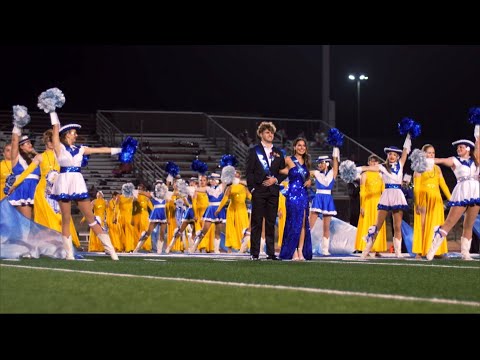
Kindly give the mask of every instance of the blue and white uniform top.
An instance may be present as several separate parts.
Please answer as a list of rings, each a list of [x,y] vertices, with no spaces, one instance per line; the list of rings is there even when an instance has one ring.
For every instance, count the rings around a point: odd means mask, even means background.
[[[223,186],[221,184],[214,187],[213,186],[207,187],[206,191],[209,201],[209,205],[205,211],[203,215],[203,220],[216,223],[226,223],[226,210],[224,206],[220,211],[216,217],[215,212],[218,208],[223,198],[224,194]]]
[[[380,198],[377,208],[379,210],[384,210],[388,211],[395,210],[408,210],[409,208],[404,194],[401,188],[403,177],[403,167],[400,162],[396,162],[390,165],[391,172],[388,172],[386,168],[382,165],[378,165],[383,181],[385,184],[385,189]]]
[[[167,223],[167,219],[165,211],[166,202],[168,202],[171,198],[173,193],[166,190],[166,186],[164,184],[165,190],[161,194],[164,196],[155,196],[157,192],[151,192],[151,197],[150,199],[153,205],[153,209],[150,215],[149,220],[150,222],[159,223]]]
[[[8,198],[9,203],[13,206],[17,206],[34,205],[34,196],[35,190],[40,178],[40,167],[36,167],[36,169],[29,175],[26,178],[13,192]],[[28,165],[24,158],[19,154],[17,164],[13,167],[12,171],[17,179],[22,173],[28,166]],[[2,191],[4,190],[0,189]]]
[[[81,200],[89,198],[89,196],[85,181],[81,172],[81,166],[85,148],[84,146],[77,147],[76,145],[67,146],[62,143],[60,145],[60,154],[56,156],[60,166],[60,173],[55,180],[50,197],[57,201],[64,200]]]
[[[452,193],[450,200],[447,205],[450,206],[467,206],[480,205],[480,188],[478,179],[479,175],[479,169],[471,158],[466,160],[455,156],[452,158],[455,168],[453,171],[457,179],[457,183]]]
[[[332,190],[336,181],[333,177],[333,171],[334,170],[330,169],[325,172],[322,172],[318,170],[314,170],[313,172],[315,179],[316,189],[316,193],[313,199],[310,211],[327,215],[336,215],[337,213],[334,202],[332,194]]]

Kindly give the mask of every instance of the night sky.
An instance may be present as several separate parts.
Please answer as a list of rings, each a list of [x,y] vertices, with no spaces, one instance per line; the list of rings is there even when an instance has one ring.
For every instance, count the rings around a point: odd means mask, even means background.
[[[67,112],[93,112],[99,109],[120,109],[198,111],[214,113],[253,114],[276,117],[321,118],[321,45],[156,45],[134,46],[123,45],[41,46],[10,46],[0,46],[3,55],[0,60],[3,71],[0,97],[2,110],[10,110],[13,104],[24,104],[31,110],[36,110],[36,97],[49,87],[58,87],[65,93],[67,101],[63,109]],[[365,72],[370,79],[361,85],[361,112],[362,136],[376,137],[396,135],[396,124],[405,116],[412,117],[423,125],[423,137],[431,142],[436,138],[455,141],[458,137],[473,138],[473,128],[466,120],[468,107],[480,105],[480,45],[331,45],[331,99],[336,102],[336,125],[349,135],[356,136],[356,84],[346,78],[349,72]]]

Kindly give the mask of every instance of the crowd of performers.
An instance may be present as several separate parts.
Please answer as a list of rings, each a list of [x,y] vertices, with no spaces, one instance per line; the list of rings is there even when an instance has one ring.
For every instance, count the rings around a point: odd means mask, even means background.
[[[220,159],[221,174],[207,172],[207,165],[196,159],[191,166],[199,175],[186,180],[181,178],[177,166],[169,162],[166,169],[170,176],[152,183],[152,192],[142,183],[136,188],[129,182],[113,193],[108,203],[100,190],[92,202],[80,169],[86,156],[98,153],[133,156],[126,148],[94,148],[76,144],[77,132],[82,128],[78,123],[61,126],[55,110],[65,102],[59,89],[50,89],[39,98],[39,107],[49,113],[52,127],[43,133],[44,153],[36,152],[29,137],[22,134],[22,128],[30,120],[25,107],[14,106],[14,125],[11,142],[3,148],[4,159],[0,164],[0,179],[2,216],[8,211],[7,203],[26,218],[60,234],[63,251],[55,256],[75,260],[74,247],[80,246],[77,232],[71,217],[71,203],[75,201],[90,229],[88,252],[106,252],[114,260],[118,260],[117,252],[154,251],[158,253],[184,252],[192,253],[200,251],[220,253],[221,233],[225,236],[224,245],[228,252],[245,252],[250,248],[251,216],[248,208],[254,188],[243,179],[235,157],[227,154]],[[411,148],[411,139],[419,136],[420,128],[413,120],[406,118],[398,127],[406,138],[402,149],[393,146],[385,147],[386,161],[380,165],[380,159],[373,155],[368,158],[368,165],[359,167],[347,161],[340,164],[340,148],[344,136],[335,128],[329,132],[329,142],[333,147],[332,156],[320,156],[311,165],[307,141],[300,137],[292,142],[291,156],[277,151],[271,144],[276,128],[271,122],[262,122],[256,132],[261,142],[251,150],[254,160],[258,156],[266,172],[261,186],[278,188],[276,205],[277,246],[280,259],[298,261],[310,260],[313,254],[311,230],[317,221],[322,222],[322,234],[318,254],[329,257],[331,220],[337,214],[332,191],[338,175],[348,182],[360,177],[360,211],[354,248],[362,253],[361,257],[365,259],[387,251],[385,220],[390,211],[393,216],[393,243],[396,257],[401,257],[402,229],[402,214],[409,208],[401,188],[404,167]],[[435,158],[435,148],[428,143],[410,155],[414,172],[414,222],[412,253],[429,260],[448,253],[446,235],[464,214],[464,223],[461,241],[461,255],[464,260],[472,260],[469,252],[473,226],[480,207],[479,175],[480,143],[480,108],[470,110],[470,120],[475,126],[475,143],[467,139],[455,140],[456,155],[445,159]],[[450,167],[458,180],[451,194],[446,184],[439,165]],[[0,221],[2,249],[16,236],[10,225],[7,230],[6,221]],[[262,230],[260,252],[265,252],[265,237],[272,237],[269,227],[265,236],[265,216],[262,227],[256,217],[255,232]],[[280,159],[279,179],[266,176],[276,157]],[[441,190],[449,200],[450,212],[445,220]],[[311,202],[306,190],[315,187],[315,197]],[[51,102],[40,102],[42,96]],[[270,159],[265,154],[271,148]]]

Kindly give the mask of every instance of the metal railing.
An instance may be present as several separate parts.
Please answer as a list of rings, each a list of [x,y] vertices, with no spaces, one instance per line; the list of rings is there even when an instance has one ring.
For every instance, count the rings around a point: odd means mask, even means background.
[[[217,146],[220,142],[224,148],[224,152],[234,155],[238,159],[238,168],[244,168],[245,166],[248,155],[248,148],[239,138],[235,136],[227,130],[216,121],[209,115],[205,114],[210,121],[207,122],[206,134]]]
[[[159,178],[159,176],[165,177],[166,173],[149,155],[144,153],[141,149],[137,149],[134,159],[135,163],[135,167],[134,169],[136,176],[152,184]],[[118,127],[111,123],[109,119],[101,113],[97,111],[97,134],[102,142],[107,146],[114,147],[121,143],[126,136]]]

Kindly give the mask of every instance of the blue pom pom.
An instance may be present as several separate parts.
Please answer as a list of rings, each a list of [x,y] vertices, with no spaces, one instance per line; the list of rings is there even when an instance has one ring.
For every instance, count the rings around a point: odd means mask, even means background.
[[[201,174],[205,174],[208,170],[208,165],[204,162],[203,162],[198,159],[196,159],[192,161],[191,168],[192,170]]]
[[[138,141],[133,138],[129,136],[127,136],[124,140],[121,146],[122,149],[120,154],[119,155],[119,161],[123,163],[132,163],[134,159],[134,156],[136,152],[138,144]]]
[[[8,195],[8,192],[12,186],[15,182],[16,180],[16,176],[13,174],[9,174],[6,179],[5,184],[4,190],[3,190],[5,195]]]
[[[469,109],[469,122],[475,125],[479,125],[480,123],[480,107],[473,107]]]
[[[180,170],[178,165],[173,162],[169,162],[171,161],[167,162],[165,167],[165,171],[173,177],[175,177],[179,174]]]
[[[331,128],[329,131],[327,138],[327,140],[328,144],[334,147],[340,147],[343,145],[344,135],[336,128]]]
[[[414,139],[418,137],[421,133],[421,125],[415,122],[411,129],[410,130],[411,139]]]
[[[41,93],[38,99],[38,106],[40,110],[44,110],[46,114],[47,113],[54,112],[57,107],[60,108],[64,105],[65,101],[65,97],[61,90],[57,88],[51,88]]]
[[[17,105],[13,106],[13,124],[18,127],[22,128],[27,125],[30,121],[30,116],[28,113],[28,109],[24,106],[20,105]]]
[[[408,132],[413,140],[421,134],[421,125],[415,121],[411,118],[405,117],[398,124],[398,128],[400,135],[406,135]]]
[[[229,166],[234,166],[234,167],[238,165],[238,162],[235,156],[230,154],[224,154],[221,159],[219,163],[220,167]]]
[[[414,120],[410,118],[406,117],[404,117],[398,124],[398,128],[400,135],[406,135],[412,127],[414,124]]]

